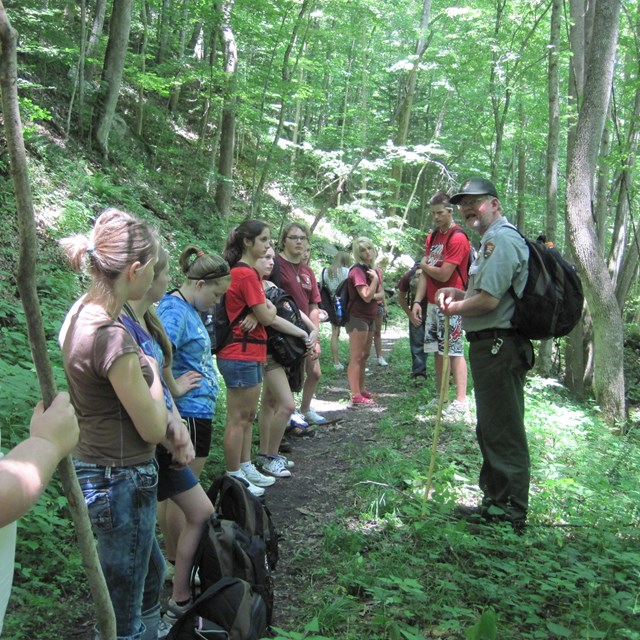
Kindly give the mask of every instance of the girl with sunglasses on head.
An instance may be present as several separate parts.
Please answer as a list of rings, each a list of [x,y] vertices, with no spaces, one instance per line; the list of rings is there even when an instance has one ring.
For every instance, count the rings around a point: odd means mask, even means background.
[[[61,241],[71,265],[78,272],[86,265],[92,279],[87,294],[76,302],[67,315],[60,333],[64,370],[80,428],[80,440],[74,452],[74,464],[98,541],[98,552],[116,617],[116,632],[119,640],[157,640],[160,625],[160,593],[165,569],[163,557],[155,537],[158,472],[154,457],[156,445],[161,442],[179,458],[176,424],[168,416],[157,361],[143,353],[118,317],[126,301],[139,299],[146,293],[153,279],[158,249],[157,237],[150,227],[129,214],[110,208],[98,217],[90,236],[74,236]]]

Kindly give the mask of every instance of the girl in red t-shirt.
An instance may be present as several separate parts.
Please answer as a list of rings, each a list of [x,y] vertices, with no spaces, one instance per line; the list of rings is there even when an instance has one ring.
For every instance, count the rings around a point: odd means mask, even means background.
[[[348,281],[350,300],[349,319],[346,325],[346,329],[349,339],[350,357],[347,376],[352,396],[351,406],[375,404],[373,400],[374,395],[364,389],[365,366],[370,353],[374,334],[375,322],[379,301],[385,299],[382,284],[382,273],[374,267],[377,252],[371,240],[365,237],[359,237],[353,243],[354,266],[349,270]]]
[[[276,308],[266,299],[261,278],[255,268],[256,260],[263,257],[270,246],[270,230],[265,222],[248,219],[230,232],[223,255],[231,267],[231,284],[225,295],[225,304],[227,315],[232,326],[232,340],[217,353],[218,368],[224,379],[227,389],[227,418],[223,443],[227,474],[241,480],[253,494],[259,496],[264,493],[263,487],[271,486],[276,478],[260,474],[251,461],[252,424],[256,414],[263,375],[263,365],[266,360],[266,327],[273,323],[276,316]]]

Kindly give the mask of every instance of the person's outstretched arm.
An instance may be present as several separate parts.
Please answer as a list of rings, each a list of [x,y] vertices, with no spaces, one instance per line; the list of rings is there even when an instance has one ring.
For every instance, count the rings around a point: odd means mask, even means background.
[[[0,460],[0,528],[16,520],[27,512],[35,503],[49,482],[60,460],[70,453],[78,441],[79,431],[77,420],[67,393],[59,393],[45,412],[41,401],[36,407],[30,423],[30,437],[19,444]]]

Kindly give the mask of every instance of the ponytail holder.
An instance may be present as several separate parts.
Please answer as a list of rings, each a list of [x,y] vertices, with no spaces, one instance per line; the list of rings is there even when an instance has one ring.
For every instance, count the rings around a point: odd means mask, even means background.
[[[93,244],[91,244],[87,246],[86,250],[87,254],[92,255],[93,255],[95,249]]]
[[[204,251],[200,250],[198,250],[196,254],[197,259],[198,258],[202,257],[206,255]]]

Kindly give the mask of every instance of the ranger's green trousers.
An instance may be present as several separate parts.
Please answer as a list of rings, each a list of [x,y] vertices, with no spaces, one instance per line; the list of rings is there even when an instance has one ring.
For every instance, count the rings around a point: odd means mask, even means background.
[[[504,336],[501,345],[493,338],[478,340],[470,344],[469,358],[473,377],[477,412],[477,437],[483,459],[479,482],[483,494],[483,507],[497,507],[503,510],[507,519],[513,522],[523,521],[527,515],[530,477],[530,461],[526,434],[524,426],[524,384],[527,371],[533,366],[533,351],[530,341],[519,336]],[[491,352],[499,347],[496,354]]]

